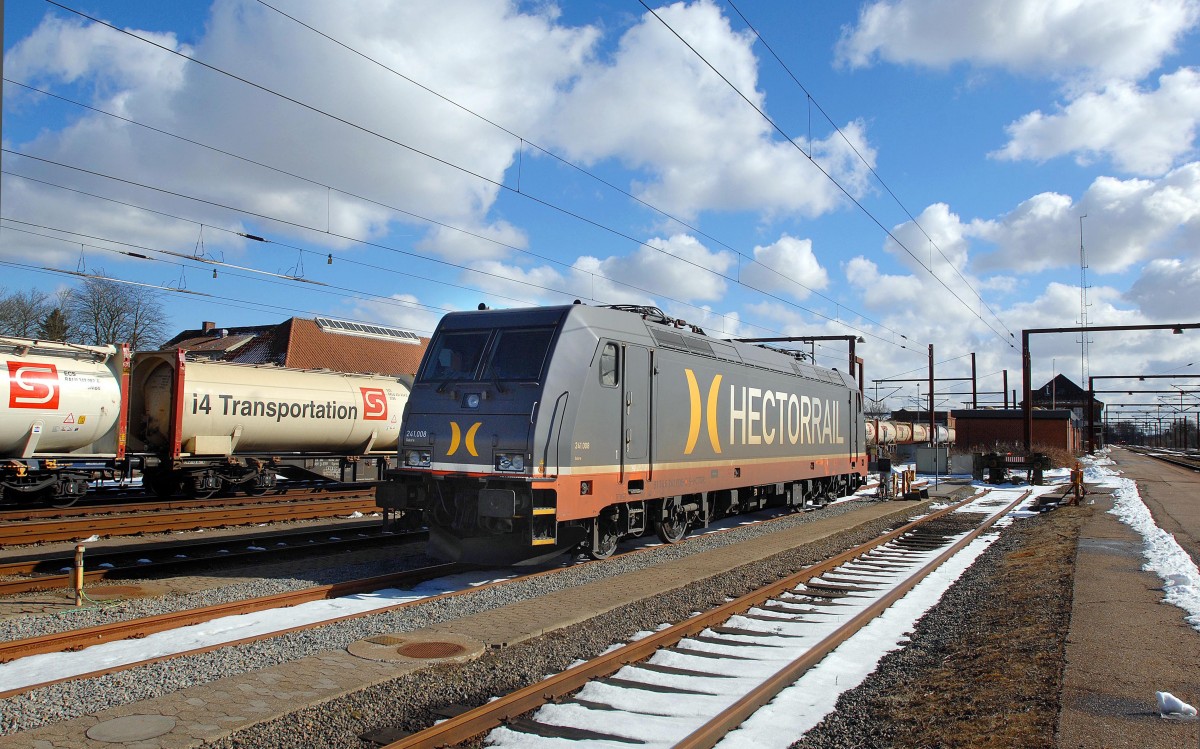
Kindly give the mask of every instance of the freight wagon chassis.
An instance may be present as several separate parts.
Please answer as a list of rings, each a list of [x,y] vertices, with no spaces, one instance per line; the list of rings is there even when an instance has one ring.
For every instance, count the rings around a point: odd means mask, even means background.
[[[20,506],[45,505],[58,508],[70,507],[86,495],[92,482],[107,480],[129,479],[131,462],[121,459],[100,459],[92,458],[87,460],[43,458],[27,460],[10,459],[0,463],[0,502]]]
[[[229,493],[240,491],[249,496],[261,496],[276,486],[277,476],[274,469],[280,464],[274,459],[263,460],[256,458],[235,459],[229,458],[222,462],[214,461],[175,461],[168,467],[147,468],[144,472],[143,481],[146,487],[160,497],[167,498],[181,493],[193,499],[210,499],[220,492]]]

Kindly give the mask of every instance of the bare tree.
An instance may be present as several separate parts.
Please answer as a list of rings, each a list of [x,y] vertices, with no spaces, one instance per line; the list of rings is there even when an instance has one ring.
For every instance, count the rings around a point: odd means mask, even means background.
[[[161,294],[154,289],[137,286],[130,286],[125,289],[127,303],[126,340],[134,351],[156,348],[165,337],[164,333],[168,322],[167,316],[160,300]]]
[[[65,309],[70,327],[81,343],[96,345],[127,342],[135,349],[154,348],[162,338],[167,320],[158,293],[151,289],[123,284],[102,277],[89,277],[68,296]]]
[[[36,289],[30,289],[23,292],[18,292],[0,297],[0,334],[29,338],[37,337],[40,324],[53,307],[50,294]]]

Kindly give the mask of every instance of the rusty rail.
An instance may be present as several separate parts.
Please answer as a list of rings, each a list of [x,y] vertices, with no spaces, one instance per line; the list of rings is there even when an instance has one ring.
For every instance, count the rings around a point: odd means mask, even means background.
[[[278,492],[257,496],[246,495],[200,499],[136,500],[119,503],[89,502],[62,508],[46,507],[33,507],[13,509],[0,509],[0,523],[127,513],[177,511],[217,507],[226,507],[294,502],[304,499],[330,499],[338,497],[345,499],[372,496],[376,487],[372,484],[362,486],[329,488],[323,487],[294,487]]]
[[[113,536],[186,530],[204,527],[242,525],[276,521],[324,518],[361,512],[374,513],[377,509],[373,498],[328,500],[305,500],[276,504],[180,511],[176,512],[88,517],[28,522],[0,525],[0,546],[79,540],[95,535]]]

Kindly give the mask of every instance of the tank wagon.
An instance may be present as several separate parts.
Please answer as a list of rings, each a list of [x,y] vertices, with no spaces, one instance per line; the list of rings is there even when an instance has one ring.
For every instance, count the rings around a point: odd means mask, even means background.
[[[425,354],[404,413],[399,466],[377,491],[377,501],[387,512],[420,508],[430,529],[430,553],[449,559],[496,563],[529,562],[579,547],[598,559],[612,554],[620,538],[653,530],[667,543],[718,517],[771,503],[796,507],[820,505],[859,487],[867,470],[862,398],[853,379],[842,372],[810,366],[772,349],[709,338],[652,308],[573,306],[452,313],[442,319]]]
[[[930,428],[928,424],[922,424],[886,420],[868,419],[865,424],[867,441],[868,445],[886,445],[920,443],[930,442]],[[957,430],[938,424],[934,434],[937,443],[943,444],[955,442]]]
[[[128,346],[90,346],[0,337],[0,361],[4,362],[0,402],[0,498],[7,502],[28,503],[51,501],[69,504],[85,494],[91,480],[116,477],[125,464],[125,428],[130,360]]]
[[[408,385],[399,378],[191,359],[182,351],[142,352],[135,355],[131,381],[130,446],[145,454],[143,470],[146,486],[164,497],[180,491],[199,498],[232,488],[259,495],[276,485],[276,476],[292,467],[306,468],[323,457],[380,460],[395,453],[398,442],[400,417],[408,395]]]
[[[0,405],[0,502],[69,505],[84,495],[92,481],[130,479],[140,472],[146,486],[164,497],[179,492],[199,498],[234,489],[257,495],[274,487],[279,474],[297,477],[329,476],[333,465],[356,472],[361,463],[386,468],[397,450],[400,418],[408,393],[408,383],[401,378],[190,359],[183,351],[129,353],[128,346],[89,346],[0,337],[0,356],[7,370]]]

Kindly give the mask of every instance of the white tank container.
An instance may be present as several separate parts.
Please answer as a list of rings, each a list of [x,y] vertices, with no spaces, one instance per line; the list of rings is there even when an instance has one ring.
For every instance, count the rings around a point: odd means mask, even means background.
[[[867,443],[880,445],[893,444],[897,441],[898,433],[895,422],[876,420],[867,420]]]
[[[137,354],[133,370],[134,393],[131,431],[152,451],[186,456],[300,452],[357,455],[395,452],[398,442],[400,419],[410,390],[400,378],[281,368],[276,366],[184,360],[181,382],[176,382],[180,359],[174,351]],[[176,410],[181,418],[177,453],[172,444],[171,417]]]
[[[0,339],[0,379],[3,383],[0,399],[0,456],[27,457],[72,453],[87,454],[115,454],[117,447],[116,427],[121,412],[121,379],[125,358],[121,349],[114,346],[88,346],[5,337]]]

